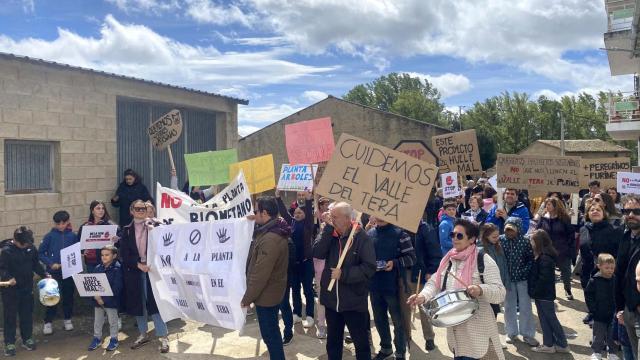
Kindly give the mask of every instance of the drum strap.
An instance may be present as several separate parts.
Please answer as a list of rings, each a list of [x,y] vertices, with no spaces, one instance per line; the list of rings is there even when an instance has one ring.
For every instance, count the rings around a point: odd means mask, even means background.
[[[485,265],[484,260],[484,252],[483,248],[478,250],[477,264],[477,268],[478,270],[481,283],[483,284],[485,283],[484,276]],[[451,261],[449,261],[449,262],[446,273],[444,275],[444,279],[441,291],[445,291],[446,289],[449,273],[453,265]]]

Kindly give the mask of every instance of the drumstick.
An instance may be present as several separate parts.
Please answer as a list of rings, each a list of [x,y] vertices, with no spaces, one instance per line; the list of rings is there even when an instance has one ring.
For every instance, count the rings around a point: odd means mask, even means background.
[[[336,269],[340,269],[343,263],[348,251],[352,244],[355,233],[362,215],[362,213],[358,213],[355,222],[352,227],[349,237],[347,241],[337,264]],[[328,291],[332,291],[335,283],[335,279],[331,279],[331,280],[327,288]]]
[[[447,272],[456,280],[462,284],[465,288],[469,286],[463,281],[459,278],[453,273],[450,271]]]
[[[420,270],[418,275],[416,287],[416,291],[415,293],[416,297],[417,297],[420,291],[421,275],[421,270]],[[413,322],[415,319],[415,311],[413,311],[412,314],[412,318],[411,322]],[[419,309],[418,310],[419,312]]]

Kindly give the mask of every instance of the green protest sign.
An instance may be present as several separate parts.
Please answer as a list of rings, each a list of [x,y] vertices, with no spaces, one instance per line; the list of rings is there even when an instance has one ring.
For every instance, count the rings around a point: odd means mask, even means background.
[[[213,151],[189,154],[184,154],[189,180],[190,186],[213,185],[229,183],[229,165],[238,162],[236,149],[229,149],[227,150]]]

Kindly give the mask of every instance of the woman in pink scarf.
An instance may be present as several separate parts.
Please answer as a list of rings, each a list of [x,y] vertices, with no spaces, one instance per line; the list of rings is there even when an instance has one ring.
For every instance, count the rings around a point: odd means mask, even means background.
[[[475,244],[479,233],[478,226],[465,219],[458,219],[454,224],[454,229],[451,233],[453,247],[443,258],[437,271],[426,284],[422,292],[409,298],[408,303],[413,306],[423,304],[444,290],[465,289],[471,297],[478,299],[480,305],[479,309],[471,319],[459,325],[447,328],[447,337],[449,348],[454,354],[454,359],[504,359],[497,326],[490,304],[495,304],[503,302],[506,291],[500,277],[499,269],[489,255],[483,254],[485,267],[482,282],[477,267],[478,249]],[[459,281],[452,276],[445,276],[450,265],[450,272],[455,274]]]

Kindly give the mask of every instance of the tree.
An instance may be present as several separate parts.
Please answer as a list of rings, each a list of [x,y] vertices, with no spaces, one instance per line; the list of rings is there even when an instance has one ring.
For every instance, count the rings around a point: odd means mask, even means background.
[[[366,84],[357,85],[343,96],[345,100],[391,112],[418,120],[438,125],[443,125],[440,115],[444,109],[444,105],[440,101],[440,92],[427,80],[405,74],[391,73]]]

